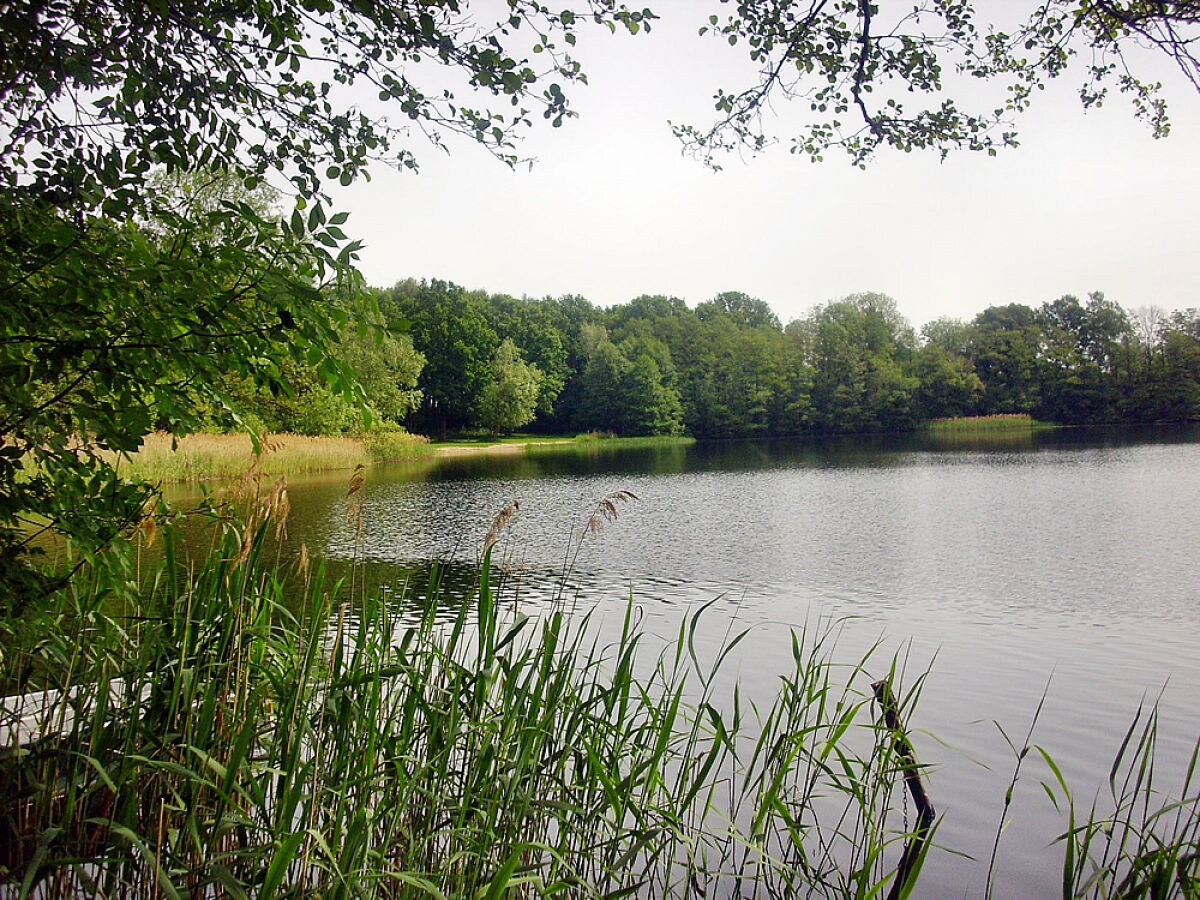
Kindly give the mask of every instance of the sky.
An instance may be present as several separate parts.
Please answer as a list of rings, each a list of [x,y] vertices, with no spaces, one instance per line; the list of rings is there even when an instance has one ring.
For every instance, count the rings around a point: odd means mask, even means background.
[[[534,297],[579,294],[601,307],[625,302],[641,294],[673,294],[693,306],[722,291],[739,290],[766,301],[785,323],[830,300],[866,290],[887,293],[916,327],[941,316],[969,319],[988,306],[1016,302],[1037,305],[1060,296],[1100,291],[1129,310],[1153,304],[1169,309],[1200,306],[1200,98],[1163,66],[1173,128],[1170,137],[1156,141],[1119,95],[1099,110],[1082,110],[1071,78],[1045,92],[1018,124],[1022,145],[994,157],[962,152],[942,163],[936,153],[881,151],[863,172],[835,149],[816,165],[778,145],[757,156],[728,157],[718,173],[682,153],[667,121],[709,123],[713,88],[753,74],[742,53],[695,33],[704,18],[699,0],[660,0],[652,6],[662,17],[648,34],[611,36],[596,29],[581,36],[579,53],[590,83],[569,93],[579,116],[558,129],[537,127],[518,150],[536,161],[512,171],[468,141],[451,142],[449,154],[414,144],[422,167],[417,174],[375,169],[372,182],[339,192],[336,204],[351,213],[348,229],[367,243],[359,267],[371,285],[388,286],[403,278],[442,278],[472,289]],[[775,108],[781,135],[803,112],[787,104]]]

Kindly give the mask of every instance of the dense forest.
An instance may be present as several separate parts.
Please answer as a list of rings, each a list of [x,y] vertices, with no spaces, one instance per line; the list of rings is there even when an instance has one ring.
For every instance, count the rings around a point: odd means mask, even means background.
[[[1200,417],[1200,309],[1167,312],[1152,306],[1130,312],[1096,292],[1083,299],[1067,295],[1034,307],[1017,303],[986,308],[969,321],[941,318],[914,329],[887,295],[863,292],[824,304],[784,326],[766,303],[740,292],[723,292],[691,309],[678,297],[644,295],[605,310],[578,296],[534,299],[472,291],[444,281],[406,281],[374,293],[387,328],[375,339],[348,331],[342,345],[344,358],[362,374],[366,399],[379,418],[436,437],[462,429],[607,432],[625,436],[687,433],[702,438],[875,432],[911,429],[928,420],[953,416],[1027,413],[1040,420],[1066,424],[1137,423],[1190,420]],[[300,394],[279,398],[266,393],[244,396],[248,410],[270,428],[318,433],[351,430],[361,423],[353,408],[299,370],[291,374]]]

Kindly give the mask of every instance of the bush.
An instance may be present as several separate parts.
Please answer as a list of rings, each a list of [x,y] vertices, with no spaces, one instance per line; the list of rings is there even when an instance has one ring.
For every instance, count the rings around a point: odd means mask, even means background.
[[[434,452],[427,437],[410,433],[400,426],[384,422],[369,430],[360,434],[359,438],[372,459],[379,461],[394,460],[417,459],[431,456]]]

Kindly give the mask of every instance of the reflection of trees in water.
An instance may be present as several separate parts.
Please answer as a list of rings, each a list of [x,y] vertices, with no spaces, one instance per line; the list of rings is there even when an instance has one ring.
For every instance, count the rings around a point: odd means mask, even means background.
[[[633,447],[603,440],[527,446],[524,454],[463,456],[448,458],[429,476],[431,481],[507,478],[520,480],[556,477],[631,473],[646,474],[670,474],[687,470],[692,445],[684,442],[672,443],[656,446]]]
[[[858,435],[817,438],[742,440],[697,444],[689,453],[687,469],[710,471],[744,471],[785,468],[891,468],[912,465],[911,454],[945,451],[995,452],[1104,449],[1154,444],[1193,443],[1200,437],[1200,426],[1194,425],[1129,426],[999,430],[988,432],[955,432],[933,433],[922,431],[898,434]]]

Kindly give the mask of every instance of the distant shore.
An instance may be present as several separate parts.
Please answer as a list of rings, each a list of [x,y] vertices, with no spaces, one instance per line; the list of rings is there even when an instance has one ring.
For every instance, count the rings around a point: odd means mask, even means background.
[[[269,434],[260,438],[257,450],[251,437],[244,433],[220,434],[201,433],[180,437],[160,432],[146,436],[139,451],[122,458],[112,454],[119,470],[126,477],[165,484],[235,478],[257,471],[268,477],[293,476],[392,462],[422,462],[470,455],[519,455],[531,452],[573,452],[612,447],[651,446],[692,443],[694,439],[681,437],[651,438],[515,436],[501,439],[469,438],[434,444],[422,436],[398,431],[349,436],[309,436],[290,434]]]

